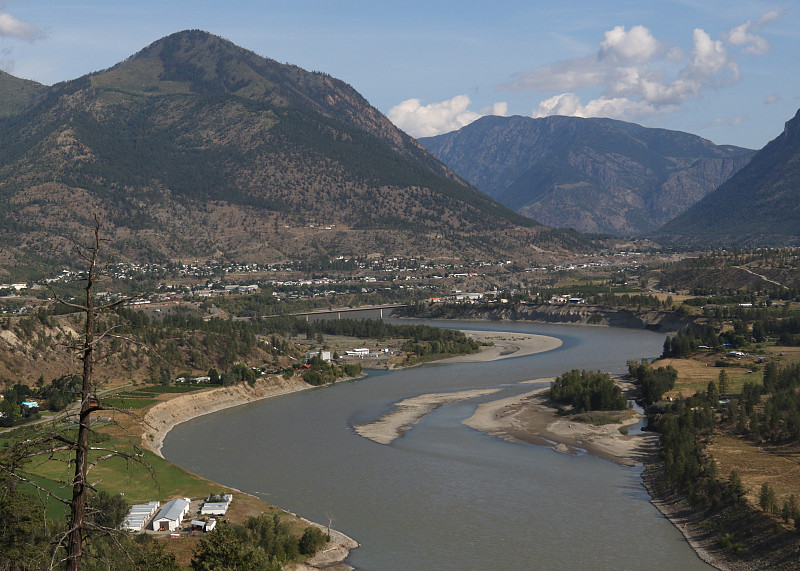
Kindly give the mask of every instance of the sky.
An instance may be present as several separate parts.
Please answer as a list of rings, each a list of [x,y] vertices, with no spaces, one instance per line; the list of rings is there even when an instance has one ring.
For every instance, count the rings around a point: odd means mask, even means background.
[[[497,0],[493,2],[466,0],[337,0],[321,1],[299,0],[0,0],[0,70],[49,85],[113,66],[161,37],[186,29],[202,29],[266,57],[313,71],[323,71],[348,83],[403,130],[418,138],[456,130],[485,115],[610,117],[649,126],[695,133],[716,143],[759,149],[778,135],[800,107],[800,6],[792,1],[730,0]]]

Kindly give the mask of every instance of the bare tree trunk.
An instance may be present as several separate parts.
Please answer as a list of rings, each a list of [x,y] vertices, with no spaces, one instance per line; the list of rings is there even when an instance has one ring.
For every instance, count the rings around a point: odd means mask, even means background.
[[[67,554],[66,567],[67,571],[80,571],[83,552],[83,531],[88,497],[87,480],[90,425],[90,415],[92,411],[93,377],[93,355],[95,336],[93,288],[95,279],[97,256],[100,244],[99,224],[96,224],[94,246],[89,257],[90,264],[87,277],[85,306],[81,309],[85,312],[85,331],[81,358],[83,362],[83,373],[78,433],[75,443],[75,473],[73,481],[73,492],[70,512],[70,519],[67,537]]]

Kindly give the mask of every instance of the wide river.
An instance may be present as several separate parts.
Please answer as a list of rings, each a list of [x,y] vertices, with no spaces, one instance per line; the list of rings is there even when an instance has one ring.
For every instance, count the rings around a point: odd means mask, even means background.
[[[364,379],[283,396],[204,416],[177,426],[167,435],[163,456],[197,474],[256,495],[283,508],[341,530],[363,544],[351,553],[348,562],[358,569],[374,571],[444,570],[623,569],[711,569],[696,556],[674,527],[651,505],[641,482],[641,467],[628,468],[588,456],[566,456],[544,447],[510,443],[463,426],[478,404],[530,390],[532,385],[517,385],[520,381],[555,376],[571,368],[622,372],[628,359],[653,358],[660,353],[665,335],[640,330],[523,323],[428,321],[447,327],[536,333],[560,338],[564,345],[550,352],[483,363],[433,364],[405,370],[372,372]],[[357,435],[351,427],[380,418],[399,400],[424,393],[501,386],[501,393],[442,406],[391,445],[381,445]]]

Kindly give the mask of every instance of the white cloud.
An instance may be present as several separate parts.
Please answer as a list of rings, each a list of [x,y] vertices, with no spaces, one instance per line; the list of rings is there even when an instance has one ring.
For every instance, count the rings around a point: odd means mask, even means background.
[[[647,101],[618,97],[613,98],[601,97],[582,104],[580,97],[573,93],[566,93],[549,98],[541,102],[531,115],[536,118],[554,115],[562,115],[580,117],[605,117],[630,120],[672,110],[672,106],[665,106],[657,107]]]
[[[512,90],[559,91],[563,93],[552,96],[538,104],[532,113],[534,117],[556,114],[582,116],[604,116],[629,119],[678,110],[686,101],[700,98],[704,89],[723,87],[740,80],[740,71],[734,56],[726,45],[747,45],[746,51],[762,53],[765,46],[753,32],[781,15],[777,12],[768,12],[755,22],[748,22],[734,29],[726,36],[727,44],[722,40],[714,39],[703,29],[695,28],[692,35],[692,49],[686,52],[659,42],[645,26],[634,26],[628,30],[623,26],[617,26],[606,32],[595,54],[538,68],[521,74],[513,83],[500,87]],[[587,88],[600,88],[601,94],[584,103],[580,93]]]
[[[609,59],[624,64],[637,64],[649,62],[660,48],[659,43],[652,35],[648,29],[640,25],[632,27],[630,31],[626,31],[624,26],[617,26],[609,31],[605,32],[605,40],[601,42],[598,57],[600,61]]]
[[[388,111],[387,116],[397,127],[414,137],[428,137],[460,129],[484,115],[507,115],[507,104],[503,101],[483,109],[480,113],[468,109],[471,101],[467,95],[458,95],[446,101],[424,105],[416,98],[406,100],[393,107]]]
[[[768,105],[770,105],[781,100],[781,98],[778,94],[774,93],[765,98],[764,103]]]
[[[42,36],[42,32],[34,26],[23,22],[8,13],[0,12],[0,36],[8,37],[32,41]]]
[[[759,19],[754,22],[749,20],[745,23],[731,29],[726,36],[726,41],[731,44],[737,46],[746,46],[744,52],[757,55],[764,55],[769,51],[770,47],[769,42],[762,36],[755,33],[763,28],[767,23],[778,19],[782,16],[782,12],[778,11],[771,11],[762,15]]]

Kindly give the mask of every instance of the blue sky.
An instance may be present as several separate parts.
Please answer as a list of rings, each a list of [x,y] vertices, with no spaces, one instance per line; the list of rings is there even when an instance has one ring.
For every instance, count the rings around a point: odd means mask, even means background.
[[[800,6],[789,2],[701,0],[630,1],[622,0],[501,1],[439,0],[394,2],[281,0],[275,1],[136,0],[0,0],[0,68],[14,75],[50,84],[110,67],[163,36],[185,29],[204,29],[268,58],[331,74],[349,83],[399,126],[416,137],[455,130],[484,114],[543,116],[551,114],[612,117],[649,126],[692,132],[718,143],[760,148],[779,134],[800,106],[800,75],[797,62],[800,44]]]

